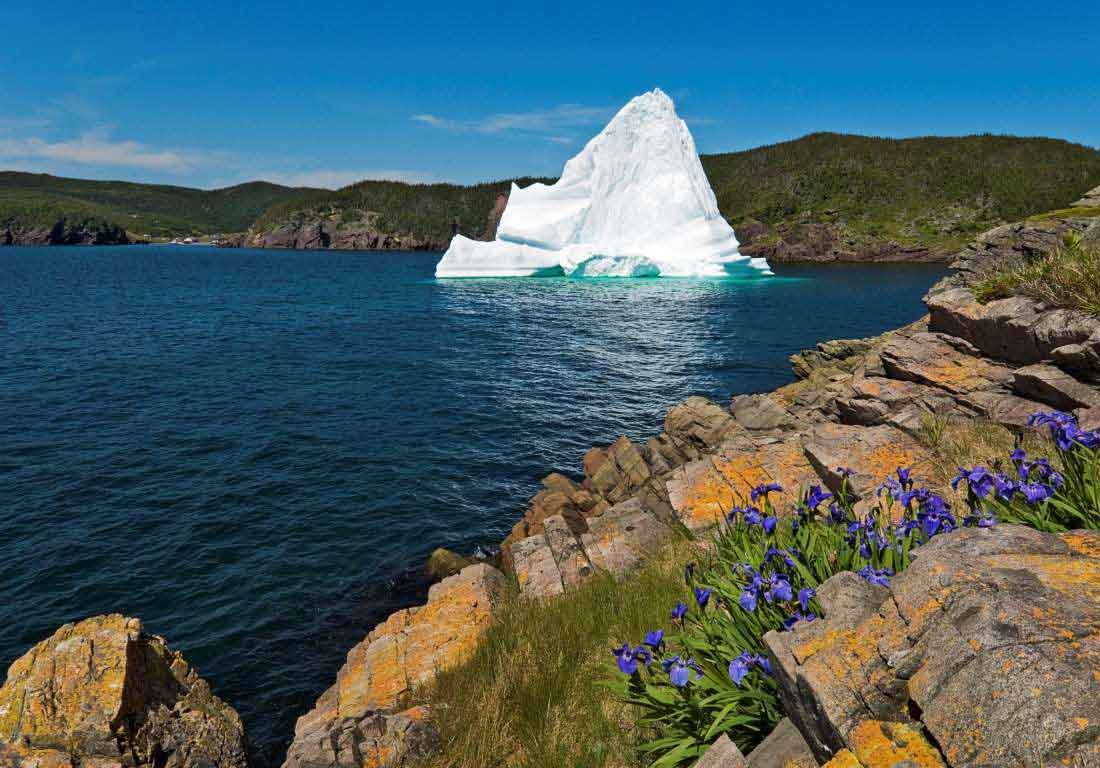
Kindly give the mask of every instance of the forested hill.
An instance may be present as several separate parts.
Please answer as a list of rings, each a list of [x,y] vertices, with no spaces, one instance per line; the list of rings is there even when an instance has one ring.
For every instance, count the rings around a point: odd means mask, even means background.
[[[803,246],[822,254],[832,247],[843,256],[888,257],[892,251],[899,256],[950,251],[997,224],[1064,207],[1100,182],[1100,150],[1055,139],[983,135],[960,137],[927,137],[897,140],[818,132],[793,141],[738,152],[702,156],[702,163],[714,189],[723,215],[733,224],[743,242],[747,239],[773,257],[795,256]]]
[[[156,185],[117,181],[93,181],[17,172],[0,172],[0,232],[29,233],[49,232],[59,225],[109,237],[111,229],[141,237],[166,237],[246,230],[261,213],[275,203],[317,191],[310,189],[296,189],[260,181],[214,190],[204,190],[168,185]]]
[[[919,260],[939,258],[996,224],[1063,207],[1100,183],[1100,150],[1055,139],[996,136],[930,137],[896,140],[820,132],[795,140],[739,152],[701,156],[723,214],[734,226],[747,251],[778,260]],[[445,248],[456,220],[461,232],[477,238],[493,235],[498,197],[509,189],[512,179],[469,186],[366,181],[336,191],[295,189],[259,182],[213,191],[120,182],[91,182],[20,173],[0,173],[0,233],[85,219],[140,235],[169,236],[240,232],[236,243],[270,247]],[[521,186],[550,179],[517,178]]]

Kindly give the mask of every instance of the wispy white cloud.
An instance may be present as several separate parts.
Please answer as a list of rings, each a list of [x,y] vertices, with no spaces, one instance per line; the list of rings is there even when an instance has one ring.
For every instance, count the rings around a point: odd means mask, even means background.
[[[377,180],[400,181],[408,183],[429,183],[439,180],[430,174],[417,171],[396,169],[389,170],[369,169],[352,170],[332,169],[315,169],[309,170],[282,172],[264,172],[248,175],[248,179],[259,178],[287,186],[299,186],[329,189],[338,189],[365,180]]]
[[[161,171],[186,172],[211,161],[212,157],[210,153],[195,151],[155,148],[133,140],[113,140],[101,133],[88,132],[73,140],[52,141],[36,136],[0,139],[0,160],[26,161],[31,159],[81,165],[138,168]]]
[[[454,133],[475,133],[493,135],[511,133],[555,133],[544,138],[561,143],[573,142],[571,138],[560,135],[561,130],[605,123],[613,113],[613,109],[608,107],[593,107],[574,104],[563,104],[551,108],[521,112],[495,113],[476,120],[457,120],[428,113],[414,114],[411,120]]]

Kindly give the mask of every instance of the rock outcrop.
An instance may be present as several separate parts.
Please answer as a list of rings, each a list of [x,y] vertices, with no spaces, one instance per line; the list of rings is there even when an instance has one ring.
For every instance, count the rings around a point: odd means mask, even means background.
[[[1097,187],[1088,192],[1080,199],[1073,203],[1073,207],[1084,208],[1100,208],[1100,187]]]
[[[1074,532],[1057,536],[1018,526],[1002,525],[989,529],[964,529],[939,538],[918,550],[913,564],[884,587],[873,585],[848,572],[830,578],[817,593],[824,617],[786,632],[765,635],[784,707],[822,763],[880,768],[910,761],[919,766],[1092,766],[1100,761],[1100,532]]]
[[[377,213],[356,211],[350,216],[343,210],[324,216],[291,220],[270,229],[250,231],[242,240],[229,240],[224,244],[229,247],[239,246],[257,248],[312,250],[321,249],[358,250],[441,250],[446,248],[447,242],[405,234],[388,232],[380,226]]]
[[[5,225],[0,230],[0,246],[87,245],[125,245],[131,242],[125,230],[113,223],[92,219],[73,221],[62,218],[48,226],[27,226],[16,223]]]
[[[503,574],[486,564],[475,564],[431,586],[426,605],[395,612],[351,650],[333,685],[319,698],[313,710],[300,718],[283,768],[393,768],[432,748],[436,737],[421,708],[406,708],[408,696],[415,687],[429,682],[436,673],[460,663],[472,653],[506,591]]]
[[[12,664],[0,695],[0,734],[9,757],[27,768],[118,768],[136,766],[159,768],[246,768],[250,765],[243,724],[234,710],[212,694],[208,684],[160,637],[144,633],[140,620],[109,614],[66,625]]]
[[[888,239],[857,235],[839,224],[807,218],[801,221],[783,222],[771,233],[761,222],[749,220],[735,228],[743,254],[765,258],[771,263],[809,262],[816,263],[845,262],[942,262],[951,260],[951,251],[920,245],[907,245]]]

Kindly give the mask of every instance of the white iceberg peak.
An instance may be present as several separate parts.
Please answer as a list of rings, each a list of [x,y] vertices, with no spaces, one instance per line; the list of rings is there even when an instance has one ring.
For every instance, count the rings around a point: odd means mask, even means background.
[[[457,235],[436,268],[436,277],[566,275],[642,277],[662,276],[721,276],[731,274],[771,274],[766,261],[740,255],[734,231],[719,213],[717,201],[704,173],[690,131],[676,113],[672,100],[660,88],[633,98],[581,152],[566,163],[560,179],[552,185],[535,184],[522,189],[513,184],[494,242],[479,242]]]

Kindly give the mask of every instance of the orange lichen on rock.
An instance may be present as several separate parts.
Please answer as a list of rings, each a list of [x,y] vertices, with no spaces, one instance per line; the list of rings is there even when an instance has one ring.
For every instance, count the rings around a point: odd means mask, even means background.
[[[723,476],[743,503],[748,503],[753,488],[766,483],[778,483],[783,487],[786,499],[793,501],[802,485],[817,478],[805,455],[801,442],[788,442],[763,447],[759,450],[715,455],[714,466]]]
[[[894,768],[900,764],[913,768],[945,768],[946,764],[938,751],[918,730],[904,723],[893,723],[874,720],[865,720],[856,727],[851,738],[851,747],[860,763],[866,768]]]
[[[1059,534],[1059,538],[1075,553],[1088,557],[1100,559],[1100,531],[1075,530]]]
[[[1011,556],[991,556],[988,563],[993,567],[1024,569],[1034,574],[1046,588],[1070,595],[1084,595],[1093,600],[1100,600],[1100,560],[1089,557],[1071,557],[1044,555],[1013,555]]]
[[[866,768],[849,749],[842,749],[833,756],[822,768]]]
[[[726,478],[714,466],[709,457],[688,464],[676,471],[667,483],[670,502],[679,520],[691,531],[701,531],[720,523],[738,501]]]
[[[504,579],[499,572],[485,564],[476,564],[432,586],[426,606],[396,612],[371,632],[365,640],[350,651],[346,663],[337,675],[336,717],[362,717],[368,710],[392,708],[412,687],[430,680],[437,671],[454,666],[469,656],[491,620],[492,611],[503,595]]]

